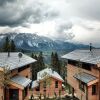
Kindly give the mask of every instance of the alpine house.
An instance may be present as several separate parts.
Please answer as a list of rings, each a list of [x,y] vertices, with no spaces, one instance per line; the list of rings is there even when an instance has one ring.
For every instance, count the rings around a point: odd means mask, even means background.
[[[72,89],[72,93],[74,97],[75,96],[79,98],[79,100],[100,100],[100,49],[92,49],[90,46],[90,50],[76,50],[69,53],[61,57],[67,62],[66,68],[67,70],[67,75],[66,79],[68,83]]]
[[[29,87],[32,81],[31,78],[32,78],[31,73],[32,62],[33,64],[36,60],[24,54],[16,52],[9,52],[7,53],[0,53],[0,78],[1,76],[0,81],[0,83],[3,83],[1,84],[0,85],[0,100],[23,100],[28,96],[29,92]]]
[[[60,95],[64,95],[64,90],[63,85],[64,87],[63,83],[64,81],[60,75],[55,71],[50,68],[45,68],[47,69],[44,69],[38,72],[37,75],[37,80],[33,81],[32,87],[33,89],[33,94],[35,95],[39,95],[39,94],[43,96],[46,96],[51,98],[55,96],[59,96],[59,94],[60,92]]]

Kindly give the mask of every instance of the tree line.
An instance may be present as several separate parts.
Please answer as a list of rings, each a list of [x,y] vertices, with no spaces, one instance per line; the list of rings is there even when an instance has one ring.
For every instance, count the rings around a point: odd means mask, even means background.
[[[57,72],[64,78],[65,78],[65,74],[67,74],[63,72],[66,72],[65,66],[64,62],[60,60],[58,55],[57,52],[52,52],[51,55],[51,61],[50,65],[47,66],[44,61],[43,53],[41,51],[39,54],[35,54],[33,53],[32,52],[31,57],[37,60],[33,65],[32,68],[32,79],[35,80],[37,79],[37,72],[42,71],[40,70],[44,70],[43,69],[48,67]]]
[[[7,37],[6,37],[5,41],[0,51],[5,52],[15,52],[16,50],[16,46],[13,40],[11,40]]]
[[[35,62],[32,66],[32,78],[33,80],[37,79],[37,72],[38,72],[47,67],[44,61],[43,54],[41,51],[39,54],[32,53],[31,56],[33,58],[37,60],[37,62]],[[48,66],[53,70],[57,72],[62,76],[65,76],[65,73],[63,72],[67,72],[65,70],[65,66],[63,62],[63,61],[60,60],[57,52],[52,52],[51,55],[51,64],[49,65]],[[19,51],[17,47],[16,49],[16,46],[14,42],[14,40],[10,40],[9,37],[6,37],[6,38],[1,50],[3,52],[14,52]]]

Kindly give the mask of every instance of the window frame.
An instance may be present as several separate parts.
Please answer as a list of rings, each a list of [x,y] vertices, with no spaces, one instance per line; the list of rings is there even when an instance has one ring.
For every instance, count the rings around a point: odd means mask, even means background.
[[[43,84],[43,88],[46,88],[46,81],[44,81]]]
[[[79,89],[83,91],[84,93],[85,91],[85,83],[81,81],[79,81]]]
[[[55,81],[55,88],[58,88],[58,81]]]
[[[92,95],[96,95],[97,93],[97,85],[92,85]]]

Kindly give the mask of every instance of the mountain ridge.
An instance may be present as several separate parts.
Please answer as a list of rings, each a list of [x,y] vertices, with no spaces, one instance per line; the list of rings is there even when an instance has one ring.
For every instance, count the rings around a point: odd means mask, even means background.
[[[36,35],[38,34],[30,33],[6,33],[4,34],[0,34],[0,46],[1,48],[4,42],[5,42],[5,38],[7,37],[11,40],[14,40],[14,42],[17,48],[20,49],[31,51],[46,51],[50,50],[54,51],[52,50],[59,51],[63,51],[61,50],[66,51],[64,50],[68,51],[71,51],[77,49],[86,49],[90,47],[87,45],[81,44],[77,44],[63,41],[55,40],[53,40],[47,37]]]

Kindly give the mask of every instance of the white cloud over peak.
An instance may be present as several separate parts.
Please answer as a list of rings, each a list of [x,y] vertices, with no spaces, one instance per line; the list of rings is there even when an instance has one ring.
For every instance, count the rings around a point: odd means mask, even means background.
[[[100,46],[99,42],[100,38],[100,5],[100,0],[0,0],[0,31],[1,33],[10,32],[24,32],[29,33],[29,32],[33,33],[37,33],[39,35],[43,35],[54,39],[65,40],[63,41],[69,40],[75,42],[80,42],[85,44],[86,43],[87,44],[91,42],[95,45],[98,46]]]

